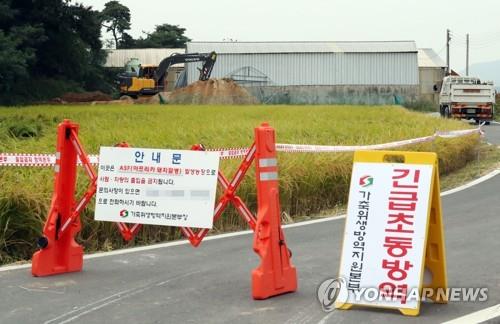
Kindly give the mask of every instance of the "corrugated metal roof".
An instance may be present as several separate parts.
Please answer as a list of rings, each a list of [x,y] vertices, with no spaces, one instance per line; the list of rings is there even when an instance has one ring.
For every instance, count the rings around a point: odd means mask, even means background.
[[[441,68],[446,67],[446,64],[433,49],[429,48],[420,48],[422,49],[418,49],[418,66],[421,67],[430,67]]]
[[[107,67],[122,67],[132,58],[137,58],[144,65],[156,65],[160,63],[163,59],[175,53],[185,53],[186,50],[183,48],[149,48],[147,49],[116,49],[108,50],[107,60],[104,66]]]
[[[220,54],[238,54],[243,53],[247,54],[260,53],[354,53],[378,53],[401,52],[417,52],[415,41],[363,41],[357,42],[339,41],[337,42],[191,42],[187,43],[187,53],[202,52],[209,52],[213,50]]]

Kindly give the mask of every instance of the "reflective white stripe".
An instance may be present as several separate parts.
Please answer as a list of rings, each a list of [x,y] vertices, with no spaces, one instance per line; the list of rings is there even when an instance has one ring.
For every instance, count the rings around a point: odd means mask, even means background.
[[[238,208],[244,216],[247,221],[251,220],[250,219],[249,216],[246,212],[246,210],[242,207],[241,206],[239,207]]]
[[[222,206],[222,203],[219,203],[214,211],[214,215],[216,215]]]
[[[56,160],[60,159],[61,153],[60,152],[56,152],[55,157],[56,155]]]
[[[181,227],[181,229],[184,233],[185,234],[188,236],[192,236],[194,235],[193,231],[189,228],[185,227]]]
[[[277,159],[275,158],[266,158],[264,159],[260,159],[259,162],[259,166],[262,167],[272,167],[277,166]]]
[[[141,224],[135,224],[131,229],[131,231],[135,231],[135,229]]]
[[[186,228],[181,227],[181,230],[185,236],[189,236],[189,233],[186,229]]]
[[[196,232],[196,237],[198,238],[202,238],[208,231],[208,229],[202,229],[204,230],[200,230],[197,234]]]
[[[261,172],[260,175],[260,180],[263,181],[269,181],[278,180],[278,173],[276,172]]]
[[[55,173],[59,173],[60,169],[59,163],[58,165],[57,163],[54,167],[54,171]]]
[[[76,212],[80,212],[80,209],[86,201],[86,200],[87,199],[83,198],[78,205],[75,210]]]
[[[219,177],[219,182],[224,189],[227,189],[229,185],[224,179],[220,178]]]
[[[250,152],[247,156],[246,161],[248,161],[252,158],[254,153],[255,153],[256,149],[255,145],[253,146],[252,147]]]
[[[88,165],[86,164],[84,164],[84,167],[86,171],[90,178],[91,177],[92,177],[93,174],[92,173],[89,169]]]
[[[243,171],[239,170],[238,171],[234,179],[231,184],[232,186],[236,186],[235,185],[239,180],[240,176],[241,178],[242,172]]]
[[[244,208],[244,207],[241,206],[237,208],[244,214],[244,215],[247,221],[255,221],[255,215],[251,213],[251,212]]]
[[[60,231],[60,232],[64,232],[64,231],[66,228],[71,222],[71,218],[69,218],[62,227]]]

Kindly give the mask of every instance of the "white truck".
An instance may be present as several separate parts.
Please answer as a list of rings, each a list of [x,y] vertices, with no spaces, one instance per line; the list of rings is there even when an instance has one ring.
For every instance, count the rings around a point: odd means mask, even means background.
[[[483,122],[489,123],[493,119],[494,113],[495,97],[496,93],[492,81],[481,83],[480,79],[475,77],[446,76],[444,77],[439,99],[440,111],[441,116],[449,118],[470,119],[474,120],[478,123]]]

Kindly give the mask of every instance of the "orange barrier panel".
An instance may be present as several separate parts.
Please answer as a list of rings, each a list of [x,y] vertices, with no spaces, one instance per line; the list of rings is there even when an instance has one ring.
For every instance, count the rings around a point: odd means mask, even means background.
[[[218,182],[224,191],[214,209],[214,214],[213,219],[214,223],[218,220],[227,206],[232,203],[236,210],[247,222],[252,230],[255,230],[256,222],[256,217],[248,208],[236,193],[237,189],[243,180],[246,173],[251,166],[255,156],[255,144],[252,144],[231,181],[228,180],[220,170],[218,173]],[[210,229],[203,229],[196,231],[188,227],[181,227],[181,231],[194,247],[198,247],[201,243],[203,239],[208,233]],[[200,144],[192,145],[192,150],[205,150],[204,146]]]
[[[79,218],[72,219],[71,217],[75,206],[75,195],[77,156],[77,149],[72,142],[73,138],[72,134],[78,134],[78,125],[66,120],[58,126],[57,149],[56,156],[54,193],[48,217],[43,230],[43,236],[38,240],[38,244],[41,249],[34,254],[32,260],[32,274],[35,276],[45,276],[68,272],[81,271],[83,263],[83,247],[76,243],[75,237],[81,229],[81,224]],[[82,202],[78,205],[81,207],[86,202]],[[61,229],[67,230],[64,234]]]
[[[295,267],[290,262],[291,253],[287,247],[283,231],[281,227],[278,177],[276,148],[275,147],[275,131],[265,122],[261,127],[255,128],[257,200],[258,205],[257,222],[254,236],[253,249],[261,258],[261,265],[252,271],[252,294],[254,299],[263,299],[284,293],[296,291],[297,287],[297,276]]]

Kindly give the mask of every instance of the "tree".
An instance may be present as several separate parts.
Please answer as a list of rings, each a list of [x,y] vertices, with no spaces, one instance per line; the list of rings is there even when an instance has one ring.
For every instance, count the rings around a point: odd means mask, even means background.
[[[157,25],[155,29],[152,33],[146,33],[147,37],[142,39],[142,37],[135,41],[134,48],[178,48],[185,47],[186,43],[192,40],[184,35],[186,29],[175,25],[165,24]]]
[[[116,47],[122,49],[136,48],[136,40],[129,34],[125,32],[122,35],[121,39],[119,42],[119,46]]]
[[[19,15],[19,11],[12,8],[11,0],[7,0],[0,3],[0,66],[4,67],[0,71],[0,91],[10,91],[13,85],[25,79],[29,76],[30,65],[36,62],[36,45],[46,40],[41,26],[27,22],[21,23],[16,23],[17,16]]]
[[[107,32],[111,32],[113,36],[115,43],[115,48],[120,48],[124,38],[130,37],[125,31],[130,29],[131,25],[130,21],[131,17],[129,8],[121,4],[117,1],[110,1],[105,4],[105,7],[101,13],[102,26],[105,27]]]
[[[43,88],[41,82],[48,80],[52,84],[59,82],[59,89],[67,89],[69,84],[74,84],[80,87],[90,88],[100,84],[103,74],[102,66],[105,56],[100,38],[101,32],[101,22],[99,12],[79,4],[74,4],[69,0],[0,0],[0,63],[3,68],[0,72],[0,89],[12,91],[11,95],[30,93],[28,84],[35,85],[37,89]],[[0,102],[7,96],[4,90],[0,95]]]
[[[23,19],[40,24],[43,28],[47,39],[37,47],[37,63],[32,70],[32,74],[52,78],[62,78],[76,81],[83,85],[89,82],[96,69],[104,61],[104,55],[100,38],[101,24],[99,12],[79,4],[73,5],[67,0],[35,0],[31,1],[20,1],[20,3],[33,3],[33,5],[20,8]]]

